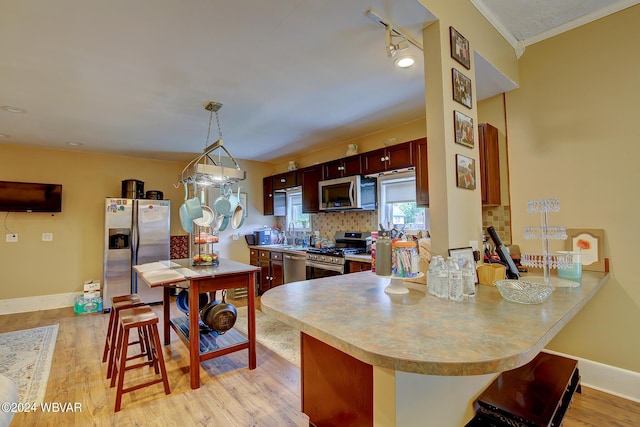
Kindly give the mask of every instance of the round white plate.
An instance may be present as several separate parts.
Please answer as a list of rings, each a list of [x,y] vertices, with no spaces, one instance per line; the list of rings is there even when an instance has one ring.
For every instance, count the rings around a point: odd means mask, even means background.
[[[199,226],[204,226],[209,225],[213,222],[214,218],[214,214],[210,207],[203,204],[202,209],[202,217],[193,220],[194,223]]]

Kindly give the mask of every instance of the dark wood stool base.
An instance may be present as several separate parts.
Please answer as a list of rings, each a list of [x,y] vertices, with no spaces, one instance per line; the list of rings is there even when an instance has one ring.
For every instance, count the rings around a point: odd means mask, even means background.
[[[112,372],[112,368],[114,361],[114,349],[117,341],[117,337],[119,318],[119,312],[124,309],[145,305],[145,304],[137,294],[116,296],[111,299],[112,303],[112,308],[111,308],[108,328],[105,340],[105,344],[103,352],[102,363],[108,361],[107,379],[111,378]],[[145,351],[144,347],[144,342],[141,338],[139,330],[138,340],[129,344],[139,343],[141,347],[141,352]]]
[[[115,385],[117,380],[115,412],[118,412],[121,408],[122,395],[135,390],[163,382],[165,394],[171,394],[158,330],[159,321],[157,316],[149,306],[141,306],[122,310],[119,314],[119,329],[117,345],[115,349],[115,362],[113,368],[113,374],[111,378],[111,388]],[[124,388],[124,375],[126,371],[146,366],[153,366],[155,374],[161,376],[150,381]],[[141,339],[145,338],[149,345],[140,353],[134,356],[128,356],[129,334],[132,329],[141,330]],[[148,355],[148,360],[127,366],[127,361]]]

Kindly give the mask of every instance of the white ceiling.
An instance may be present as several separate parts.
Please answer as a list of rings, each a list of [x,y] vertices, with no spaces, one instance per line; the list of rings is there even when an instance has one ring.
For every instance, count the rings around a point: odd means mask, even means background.
[[[209,114],[203,107],[210,99],[224,104],[219,113],[225,145],[236,158],[276,162],[327,145],[340,143],[425,116],[422,53],[414,46],[409,47],[418,62],[410,69],[396,69],[386,55],[384,27],[368,18],[365,13],[370,8],[420,40],[422,27],[435,19],[417,0],[269,0],[200,1],[194,0],[116,0],[96,2],[81,0],[0,0],[0,105],[26,109],[21,115],[0,110],[0,143],[7,143],[165,159],[189,159],[218,137],[214,120],[210,138],[206,140]],[[581,0],[545,1],[505,0],[472,0],[515,47],[518,40],[531,40],[582,16],[596,16],[597,11],[638,2]],[[510,89],[489,63],[476,55],[477,98],[481,99]],[[69,147],[68,142],[82,143],[80,147]]]

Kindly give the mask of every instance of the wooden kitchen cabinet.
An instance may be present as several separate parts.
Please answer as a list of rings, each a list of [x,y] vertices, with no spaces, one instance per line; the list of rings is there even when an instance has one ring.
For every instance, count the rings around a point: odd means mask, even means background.
[[[405,168],[414,166],[413,151],[413,141],[407,142],[375,150],[361,154],[362,166],[362,174],[367,175]]]
[[[414,151],[415,173],[416,197],[416,205],[422,207],[429,207],[429,196],[428,173],[428,165],[427,142],[427,138],[424,138],[413,141]]]
[[[314,165],[298,170],[302,188],[302,213],[315,213],[319,212],[319,194],[318,183],[323,179],[323,169],[322,165]]]
[[[482,123],[478,125],[479,135],[479,165],[481,185],[482,203],[483,206],[497,206],[501,205],[500,174],[499,149],[498,133],[498,129],[487,123]]]
[[[255,266],[260,267],[259,254],[259,250],[254,248],[250,248],[249,251],[250,255],[249,264]],[[255,286],[257,291],[261,290],[260,289],[261,277],[261,271],[256,274],[256,281]]]
[[[274,215],[273,189],[273,177],[269,176],[263,178],[263,215]]]
[[[361,162],[361,155],[353,155],[340,159],[324,163],[323,164],[323,176],[325,180],[344,177],[348,176],[359,175],[362,173]]]
[[[263,215],[273,215],[282,216],[286,215],[286,194],[281,191],[278,192],[274,191],[274,183],[273,176],[263,178]]]
[[[259,250],[259,254],[260,280],[259,295],[276,286],[282,285],[284,280],[283,273],[283,253],[279,251]]]
[[[297,178],[297,171],[293,170],[295,171],[291,171],[279,174],[273,176],[273,191],[280,190],[284,190],[290,188],[295,187],[299,185]]]
[[[370,262],[352,261],[348,261],[347,269],[347,273],[354,273],[364,271],[369,271],[372,269],[372,265]]]

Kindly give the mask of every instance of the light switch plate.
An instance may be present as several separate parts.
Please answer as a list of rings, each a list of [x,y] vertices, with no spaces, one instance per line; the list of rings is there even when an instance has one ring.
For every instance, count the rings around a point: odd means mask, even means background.
[[[7,233],[6,236],[6,242],[18,242],[18,235],[13,233]]]
[[[53,233],[42,233],[42,241],[53,241]]]

